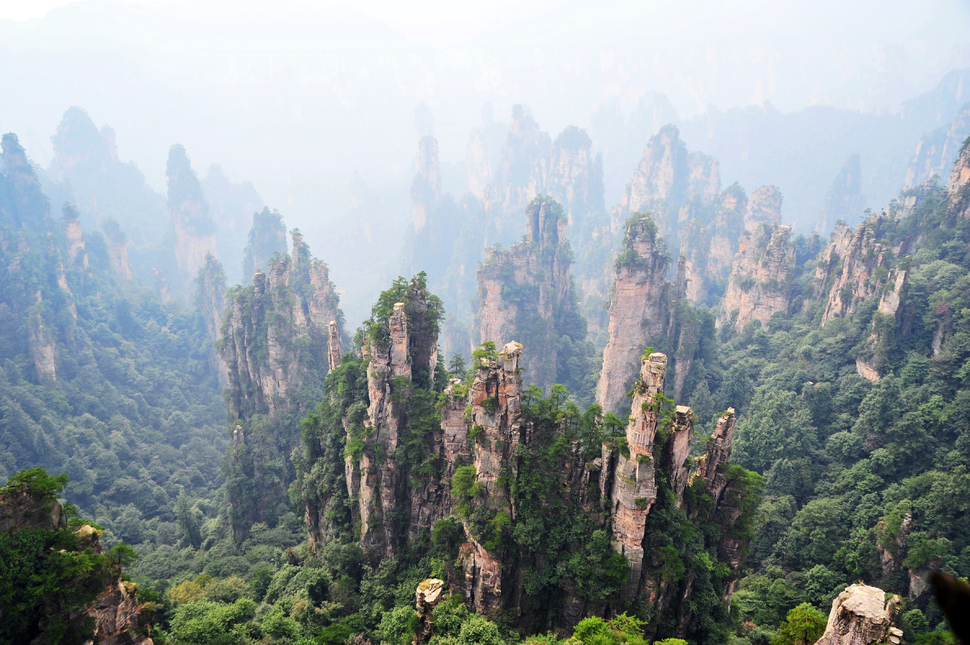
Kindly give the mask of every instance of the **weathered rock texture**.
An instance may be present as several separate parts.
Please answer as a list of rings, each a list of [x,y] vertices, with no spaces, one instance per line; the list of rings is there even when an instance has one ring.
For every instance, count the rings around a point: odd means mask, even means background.
[[[843,224],[837,225],[828,247],[821,252],[817,260],[815,282],[815,299],[826,302],[821,321],[822,326],[831,318],[852,316],[864,302],[881,291],[888,277],[888,271],[896,263],[897,252],[879,240],[896,225],[896,221],[885,215],[881,214],[873,217],[853,230]]]
[[[734,319],[735,328],[739,330],[752,319],[766,324],[775,313],[787,313],[790,302],[791,280],[795,262],[795,251],[789,240],[791,231],[789,226],[760,224],[743,233],[718,317],[718,326]]]
[[[604,444],[597,475],[602,499],[610,501],[608,523],[612,530],[614,548],[627,557],[630,569],[623,596],[630,601],[639,596],[659,613],[674,611],[677,615],[677,632],[680,638],[688,631],[690,612],[688,600],[691,592],[693,575],[689,573],[679,584],[672,584],[661,572],[663,565],[656,553],[646,552],[644,547],[654,505],[670,503],[657,496],[661,486],[669,490],[677,507],[686,507],[685,492],[688,486],[700,485],[711,501],[700,517],[701,508],[685,508],[694,522],[713,522],[722,528],[717,545],[718,559],[727,565],[730,572],[725,582],[724,595],[729,599],[739,574],[746,540],[734,528],[741,515],[747,490],[729,477],[728,472],[735,421],[733,408],[722,415],[702,457],[693,466],[689,457],[693,433],[694,414],[686,405],[669,408],[662,397],[667,359],[661,352],[642,358],[640,375],[634,385],[630,420],[623,442]]]
[[[86,615],[94,620],[94,635],[99,643],[110,645],[153,645],[150,635],[154,604],[139,602],[136,585],[121,578],[121,570],[112,564],[100,575],[101,584],[90,591],[103,590],[91,606],[61,617],[69,622],[81,619]],[[68,522],[59,503],[25,492],[0,492],[0,533],[46,529],[67,529]],[[89,525],[82,525],[74,531],[82,540],[82,549],[89,549],[100,556],[105,553],[100,543],[101,531]],[[48,641],[52,634],[47,633],[45,622],[42,618],[40,625],[43,632],[30,643],[39,645]]]
[[[944,179],[948,176],[959,156],[959,152],[965,139],[970,135],[970,103],[967,103],[950,124],[925,135],[921,138],[907,172],[904,188],[908,190],[919,186],[934,176]]]
[[[328,277],[326,265],[311,256],[297,230],[293,232],[294,257],[284,255],[269,264],[268,273],[256,272],[251,287],[235,287],[226,292],[226,306],[217,349],[228,371],[227,408],[228,419],[234,427],[231,444],[229,500],[232,507],[231,518],[234,535],[241,536],[256,521],[274,522],[279,503],[285,503],[287,486],[294,476],[288,457],[300,438],[299,422],[314,398],[321,392],[329,361],[329,322],[340,320],[337,294]],[[250,499],[242,492],[249,489],[247,479],[272,479],[263,483],[259,500]],[[266,469],[271,460],[283,458],[289,467],[283,471]],[[270,429],[279,436],[269,436]]]
[[[556,382],[558,330],[571,305],[570,253],[566,233],[567,221],[557,203],[547,199],[536,199],[526,209],[526,232],[524,238],[508,250],[495,248],[487,250],[485,259],[478,275],[480,298],[478,312],[481,342],[490,341],[500,344],[507,338],[521,338],[526,349],[522,360],[530,382],[546,389]]]
[[[894,595],[887,600],[885,592],[881,589],[861,584],[853,584],[847,588],[834,600],[825,631],[815,645],[871,645],[877,643],[900,643],[901,631],[894,628],[893,622],[900,607],[900,598]]]
[[[966,145],[969,137],[961,149],[960,154],[952,170],[946,190],[946,194],[949,201],[949,211],[960,214],[965,217],[970,216],[970,168],[970,145]]]
[[[865,199],[861,192],[861,165],[859,155],[854,153],[848,159],[840,172],[836,177],[826,197],[823,208],[816,225],[816,232],[823,236],[832,231],[838,221],[842,220],[852,224],[860,221],[863,217],[862,212],[865,206]]]
[[[176,144],[171,147],[167,164],[168,188],[167,206],[175,235],[175,254],[180,276],[180,283],[183,288],[187,288],[205,262],[206,253],[210,253],[218,257],[215,235],[216,226],[209,214],[208,205],[204,197],[201,185],[190,163],[183,146]]]
[[[609,341],[604,351],[602,368],[597,386],[596,400],[606,411],[615,411],[623,401],[639,370],[640,356],[646,347],[659,345],[666,335],[670,314],[671,286],[666,279],[669,259],[665,245],[658,235],[656,226],[648,216],[643,216],[628,224],[623,247],[617,260],[615,286],[610,303]]]
[[[762,186],[754,191],[748,204],[747,215],[745,222],[745,227],[751,229],[762,223],[777,224],[781,223],[781,210],[783,197],[779,189],[774,186]]]
[[[416,589],[416,609],[418,617],[418,622],[413,641],[414,645],[422,645],[430,640],[433,634],[432,611],[444,598],[445,581],[434,578],[428,578],[421,582]]]
[[[667,235],[669,223],[667,219],[666,210],[667,203],[677,205],[696,195],[704,201],[711,201],[720,189],[720,179],[717,160],[697,152],[689,153],[679,134],[679,130],[673,125],[666,125],[649,140],[637,169],[630,184],[626,187],[620,207],[614,214],[614,219],[619,220],[633,212],[652,210],[661,235]]]
[[[262,211],[253,214],[252,225],[248,235],[248,242],[243,253],[242,268],[244,281],[249,281],[258,270],[266,270],[271,259],[277,253],[281,255],[287,253],[286,236],[286,227],[279,212],[265,207]]]
[[[561,204],[570,221],[591,211],[603,209],[602,157],[598,154],[595,159],[591,159],[591,150],[592,142],[585,131],[575,126],[569,126],[557,136],[552,148],[552,154],[545,183],[545,192]]]
[[[874,315],[869,339],[856,359],[857,374],[868,380],[875,381],[880,378],[889,359],[890,344],[894,339],[896,324],[907,285],[909,271],[900,265],[891,270],[883,288],[876,314]],[[944,327],[941,323],[934,338],[933,346],[934,354],[938,354],[942,345]]]
[[[603,463],[614,460],[612,489],[603,491],[611,501],[612,514],[611,525],[617,550],[627,557],[630,567],[626,597],[631,600],[639,589],[644,553],[642,544],[646,519],[657,494],[654,459],[654,442],[660,418],[660,407],[655,400],[663,391],[663,383],[666,373],[667,357],[656,352],[643,360],[640,375],[633,387],[633,399],[631,419],[626,431],[626,453],[618,451],[616,457],[604,450]]]

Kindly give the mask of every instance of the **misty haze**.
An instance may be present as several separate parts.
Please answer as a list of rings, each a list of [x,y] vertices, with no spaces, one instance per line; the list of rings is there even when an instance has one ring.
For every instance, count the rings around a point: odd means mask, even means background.
[[[956,645],[970,641],[970,466],[970,2],[740,2],[324,3],[155,0],[0,1],[0,485],[0,643],[355,645]]]

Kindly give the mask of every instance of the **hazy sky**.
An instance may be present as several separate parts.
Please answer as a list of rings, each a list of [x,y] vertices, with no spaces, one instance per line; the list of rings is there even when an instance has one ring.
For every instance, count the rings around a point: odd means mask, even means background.
[[[482,103],[493,101],[497,118],[505,119],[515,101],[530,105],[542,127],[554,133],[570,123],[585,126],[594,107],[617,99],[627,111],[646,90],[665,92],[683,118],[702,111],[712,104],[722,108],[768,102],[785,111],[820,103],[868,110],[897,109],[900,100],[932,87],[947,70],[970,65],[970,0],[926,0],[920,3],[865,0],[698,2],[391,2],[381,0],[323,3],[269,3],[91,0],[68,4],[50,0],[0,0],[0,17],[25,23],[0,22],[0,79],[6,98],[0,112],[1,128],[21,132],[39,161],[51,152],[48,139],[62,112],[73,103],[86,108],[98,124],[109,123],[118,131],[118,143],[158,187],[168,144],[180,140],[201,165],[216,160],[255,180],[281,181],[322,162],[312,149],[341,160],[324,171],[404,172],[413,154],[413,109],[422,101],[432,109],[444,159],[462,159],[469,128],[477,124]],[[240,128],[250,129],[255,138],[240,146]]]
[[[182,142],[200,173],[211,163],[221,163],[230,174],[253,180],[265,199],[297,222],[330,207],[327,196],[340,192],[356,169],[370,181],[408,183],[415,147],[415,110],[421,102],[430,107],[443,161],[463,160],[470,128],[479,124],[482,104],[492,102],[496,119],[506,122],[513,103],[529,105],[541,127],[554,135],[570,123],[586,128],[596,107],[616,101],[626,113],[650,90],[666,93],[682,119],[716,107],[771,104],[786,112],[819,103],[862,110],[897,110],[901,101],[933,87],[951,69],[970,66],[970,0],[891,1],[863,0],[649,2],[498,2],[479,3],[360,0],[327,3],[84,0],[68,4],[52,0],[0,0],[0,130],[17,132],[35,160],[46,165],[52,152],[50,137],[67,106],[85,107],[97,124],[115,128],[120,157],[135,161],[153,186],[163,191],[165,158],[170,144]]]

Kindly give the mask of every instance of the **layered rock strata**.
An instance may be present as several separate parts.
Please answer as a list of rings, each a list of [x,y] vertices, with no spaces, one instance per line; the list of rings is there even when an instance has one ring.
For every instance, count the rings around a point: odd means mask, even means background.
[[[779,224],[781,220],[781,209],[783,201],[783,197],[779,189],[775,186],[762,186],[755,190],[748,203],[745,225],[746,229],[750,230],[763,223],[770,224]]]
[[[789,240],[791,232],[790,226],[759,224],[751,230],[745,230],[741,237],[740,247],[734,261],[726,292],[722,300],[717,321],[719,326],[733,320],[736,329],[741,330],[750,320],[757,320],[765,325],[775,313],[787,313],[790,302],[792,273],[795,265],[795,251]]]

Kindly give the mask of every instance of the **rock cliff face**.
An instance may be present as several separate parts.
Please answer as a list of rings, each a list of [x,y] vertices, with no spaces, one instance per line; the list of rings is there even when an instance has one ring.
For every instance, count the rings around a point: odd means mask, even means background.
[[[626,453],[618,450],[615,457],[609,449],[604,449],[603,462],[616,463],[609,469],[612,474],[612,487],[602,491],[611,501],[611,524],[615,548],[627,558],[630,568],[625,596],[629,599],[635,597],[639,589],[644,557],[643,542],[646,519],[657,494],[654,459],[654,443],[660,418],[660,407],[656,402],[657,395],[662,394],[667,365],[667,357],[656,352],[643,360],[640,375],[633,388],[632,416],[626,431]]]
[[[676,507],[688,513],[692,521],[722,526],[716,546],[719,560],[727,565],[729,571],[721,591],[729,600],[740,571],[745,541],[733,528],[741,516],[745,497],[751,493],[738,481],[731,478],[728,470],[735,423],[734,410],[730,409],[718,420],[716,430],[708,442],[706,453],[693,466],[689,457],[693,433],[693,412],[686,406],[668,407],[669,401],[662,398],[667,359],[663,354],[655,353],[642,359],[640,375],[633,388],[630,422],[622,442],[604,444],[598,471],[601,498],[609,501],[607,521],[612,531],[614,549],[626,556],[631,569],[622,595],[629,600],[639,597],[658,613],[676,612],[678,637],[683,637],[689,629],[690,611],[688,601],[692,588],[693,574],[689,572],[679,584],[672,584],[662,572],[663,564],[656,553],[646,551],[654,505],[671,503],[658,494],[661,487],[669,491]],[[702,508],[688,504],[684,494],[689,486],[710,497],[710,505]]]
[[[617,259],[615,286],[610,303],[609,341],[604,351],[602,368],[597,386],[596,400],[607,411],[617,411],[639,370],[640,356],[647,346],[657,346],[666,335],[672,298],[671,287],[667,281],[668,259],[666,248],[657,233],[657,227],[647,215],[628,223],[623,247]]]
[[[168,189],[167,207],[175,234],[175,255],[180,275],[180,284],[186,287],[204,264],[206,254],[210,253],[218,257],[215,235],[216,226],[209,214],[208,205],[204,197],[201,185],[182,146],[175,144],[170,150],[167,165]]]
[[[779,224],[781,220],[781,210],[783,197],[779,189],[774,186],[760,186],[752,195],[748,205],[745,223],[746,228],[752,229],[761,223],[774,224]]]
[[[899,317],[902,302],[905,296],[909,271],[901,266],[897,266],[890,272],[882,291],[876,315],[873,320],[869,339],[856,359],[857,374],[871,381],[879,380],[889,359],[890,343],[894,338],[896,321]],[[933,353],[939,353],[942,342],[942,325],[934,338]]]
[[[903,633],[892,624],[900,608],[900,597],[893,595],[886,601],[886,593],[881,589],[861,584],[853,584],[847,588],[834,600],[825,631],[816,645],[872,645],[876,643],[885,643],[889,645],[899,645]]]
[[[16,135],[12,133],[6,133],[0,141],[0,168],[0,225],[7,226],[17,229],[24,228],[35,234],[44,234],[54,231],[54,224],[48,199],[43,192],[39,181]]]
[[[739,250],[736,256],[717,320],[719,326],[726,323],[734,318],[735,329],[741,330],[750,320],[758,320],[765,325],[776,312],[787,313],[790,302],[791,280],[795,262],[795,251],[789,240],[791,231],[790,226],[759,224],[742,233]]]
[[[96,641],[108,645],[153,645],[150,635],[154,604],[141,602],[138,598],[137,586],[121,578],[120,571],[116,566],[111,566],[100,574],[100,584],[91,590],[104,589],[91,605],[60,617],[69,623],[88,617],[93,620]],[[60,504],[26,492],[0,492],[0,534],[44,529],[67,530],[68,521]],[[100,543],[101,531],[89,525],[82,525],[73,532],[80,540],[80,549],[89,549],[98,555],[104,555],[105,551]],[[40,624],[41,632],[31,643],[40,644],[49,642],[53,635],[48,633],[43,617]]]
[[[506,128],[501,124],[494,122],[493,106],[489,103],[484,106],[482,113],[482,125],[478,128],[473,129],[469,137],[466,159],[468,171],[468,184],[470,192],[476,197],[480,199],[484,196],[486,186],[497,182],[501,165],[501,157],[503,144],[506,136]]]
[[[546,199],[536,199],[526,209],[526,232],[524,238],[508,250],[488,249],[478,276],[480,301],[478,310],[481,342],[490,341],[500,344],[507,338],[521,338],[526,349],[523,361],[530,381],[545,389],[556,382],[558,329],[571,305],[570,253],[566,233],[566,219],[556,202]]]
[[[822,325],[832,318],[852,316],[863,302],[878,293],[886,283],[889,269],[893,266],[898,256],[895,251],[879,240],[895,226],[895,220],[881,213],[871,218],[853,230],[842,224],[837,225],[828,247],[821,252],[816,265],[815,288],[815,298],[826,303],[822,318]]]
[[[300,440],[299,420],[305,415],[307,403],[322,391],[322,380],[327,373],[329,350],[329,322],[340,320],[335,289],[328,279],[326,266],[310,256],[298,233],[294,231],[294,257],[283,255],[269,265],[267,273],[255,272],[252,287],[235,287],[226,293],[226,306],[217,349],[227,368],[229,385],[226,394],[228,420],[234,427],[231,444],[229,497],[231,508],[230,516],[234,535],[241,537],[253,522],[264,521],[273,523],[280,503],[285,500],[286,488],[293,476],[292,465],[284,472],[266,470],[269,461],[283,456],[288,465],[290,453]],[[265,478],[273,480],[263,482],[259,500],[249,499],[244,492],[252,487],[246,480]]]
[[[950,124],[925,135],[921,138],[907,172],[904,188],[908,190],[919,186],[934,176],[944,179],[949,175],[955,162],[958,158],[963,141],[970,135],[970,103],[967,103]]]
[[[521,105],[515,105],[513,109],[501,162],[501,199],[505,216],[512,216],[522,211],[537,195],[544,193],[544,181],[548,171],[552,147],[552,141],[548,134],[540,130],[539,126]]]
[[[253,214],[252,225],[248,235],[248,243],[243,252],[242,271],[244,280],[248,281],[259,270],[265,271],[271,258],[277,253],[282,254],[287,253],[286,236],[286,227],[279,212],[264,207],[262,211]]]
[[[591,211],[603,211],[602,157],[598,154],[595,159],[591,159],[591,150],[592,142],[585,131],[575,126],[569,126],[557,136],[552,148],[552,153],[545,185],[545,191],[562,205],[570,221]]]
[[[204,320],[210,341],[209,362],[213,370],[217,375],[220,385],[224,390],[229,385],[227,368],[225,362],[215,349],[215,345],[219,339],[225,307],[226,278],[221,263],[210,254],[206,254],[205,263],[199,270],[196,280],[197,288],[195,302]]]
[[[970,188],[966,187],[970,184],[970,146],[965,141],[950,176],[946,191],[947,196],[950,202],[949,210],[965,217],[970,216]]]
[[[848,159],[840,172],[836,177],[827,195],[815,229],[820,235],[827,235],[835,227],[837,220],[843,220],[851,224],[861,221],[863,217],[862,212],[865,206],[865,199],[861,192],[861,165],[859,155],[853,153]]]
[[[106,218],[102,225],[108,245],[108,250],[115,273],[121,280],[132,280],[132,273],[129,263],[127,240],[127,236],[116,221],[112,218]]]
[[[633,212],[652,210],[661,235],[667,235],[668,225],[664,207],[666,203],[679,204],[695,195],[706,201],[713,200],[720,189],[720,178],[717,160],[697,152],[689,153],[679,134],[679,130],[673,125],[666,125],[649,140],[637,169],[630,184],[626,187],[623,200],[613,219],[619,219]]]
[[[419,141],[416,163],[417,171],[411,186],[411,192],[413,215],[413,224],[416,231],[424,228],[428,220],[428,209],[434,206],[441,196],[441,181],[437,140],[429,135]]]

